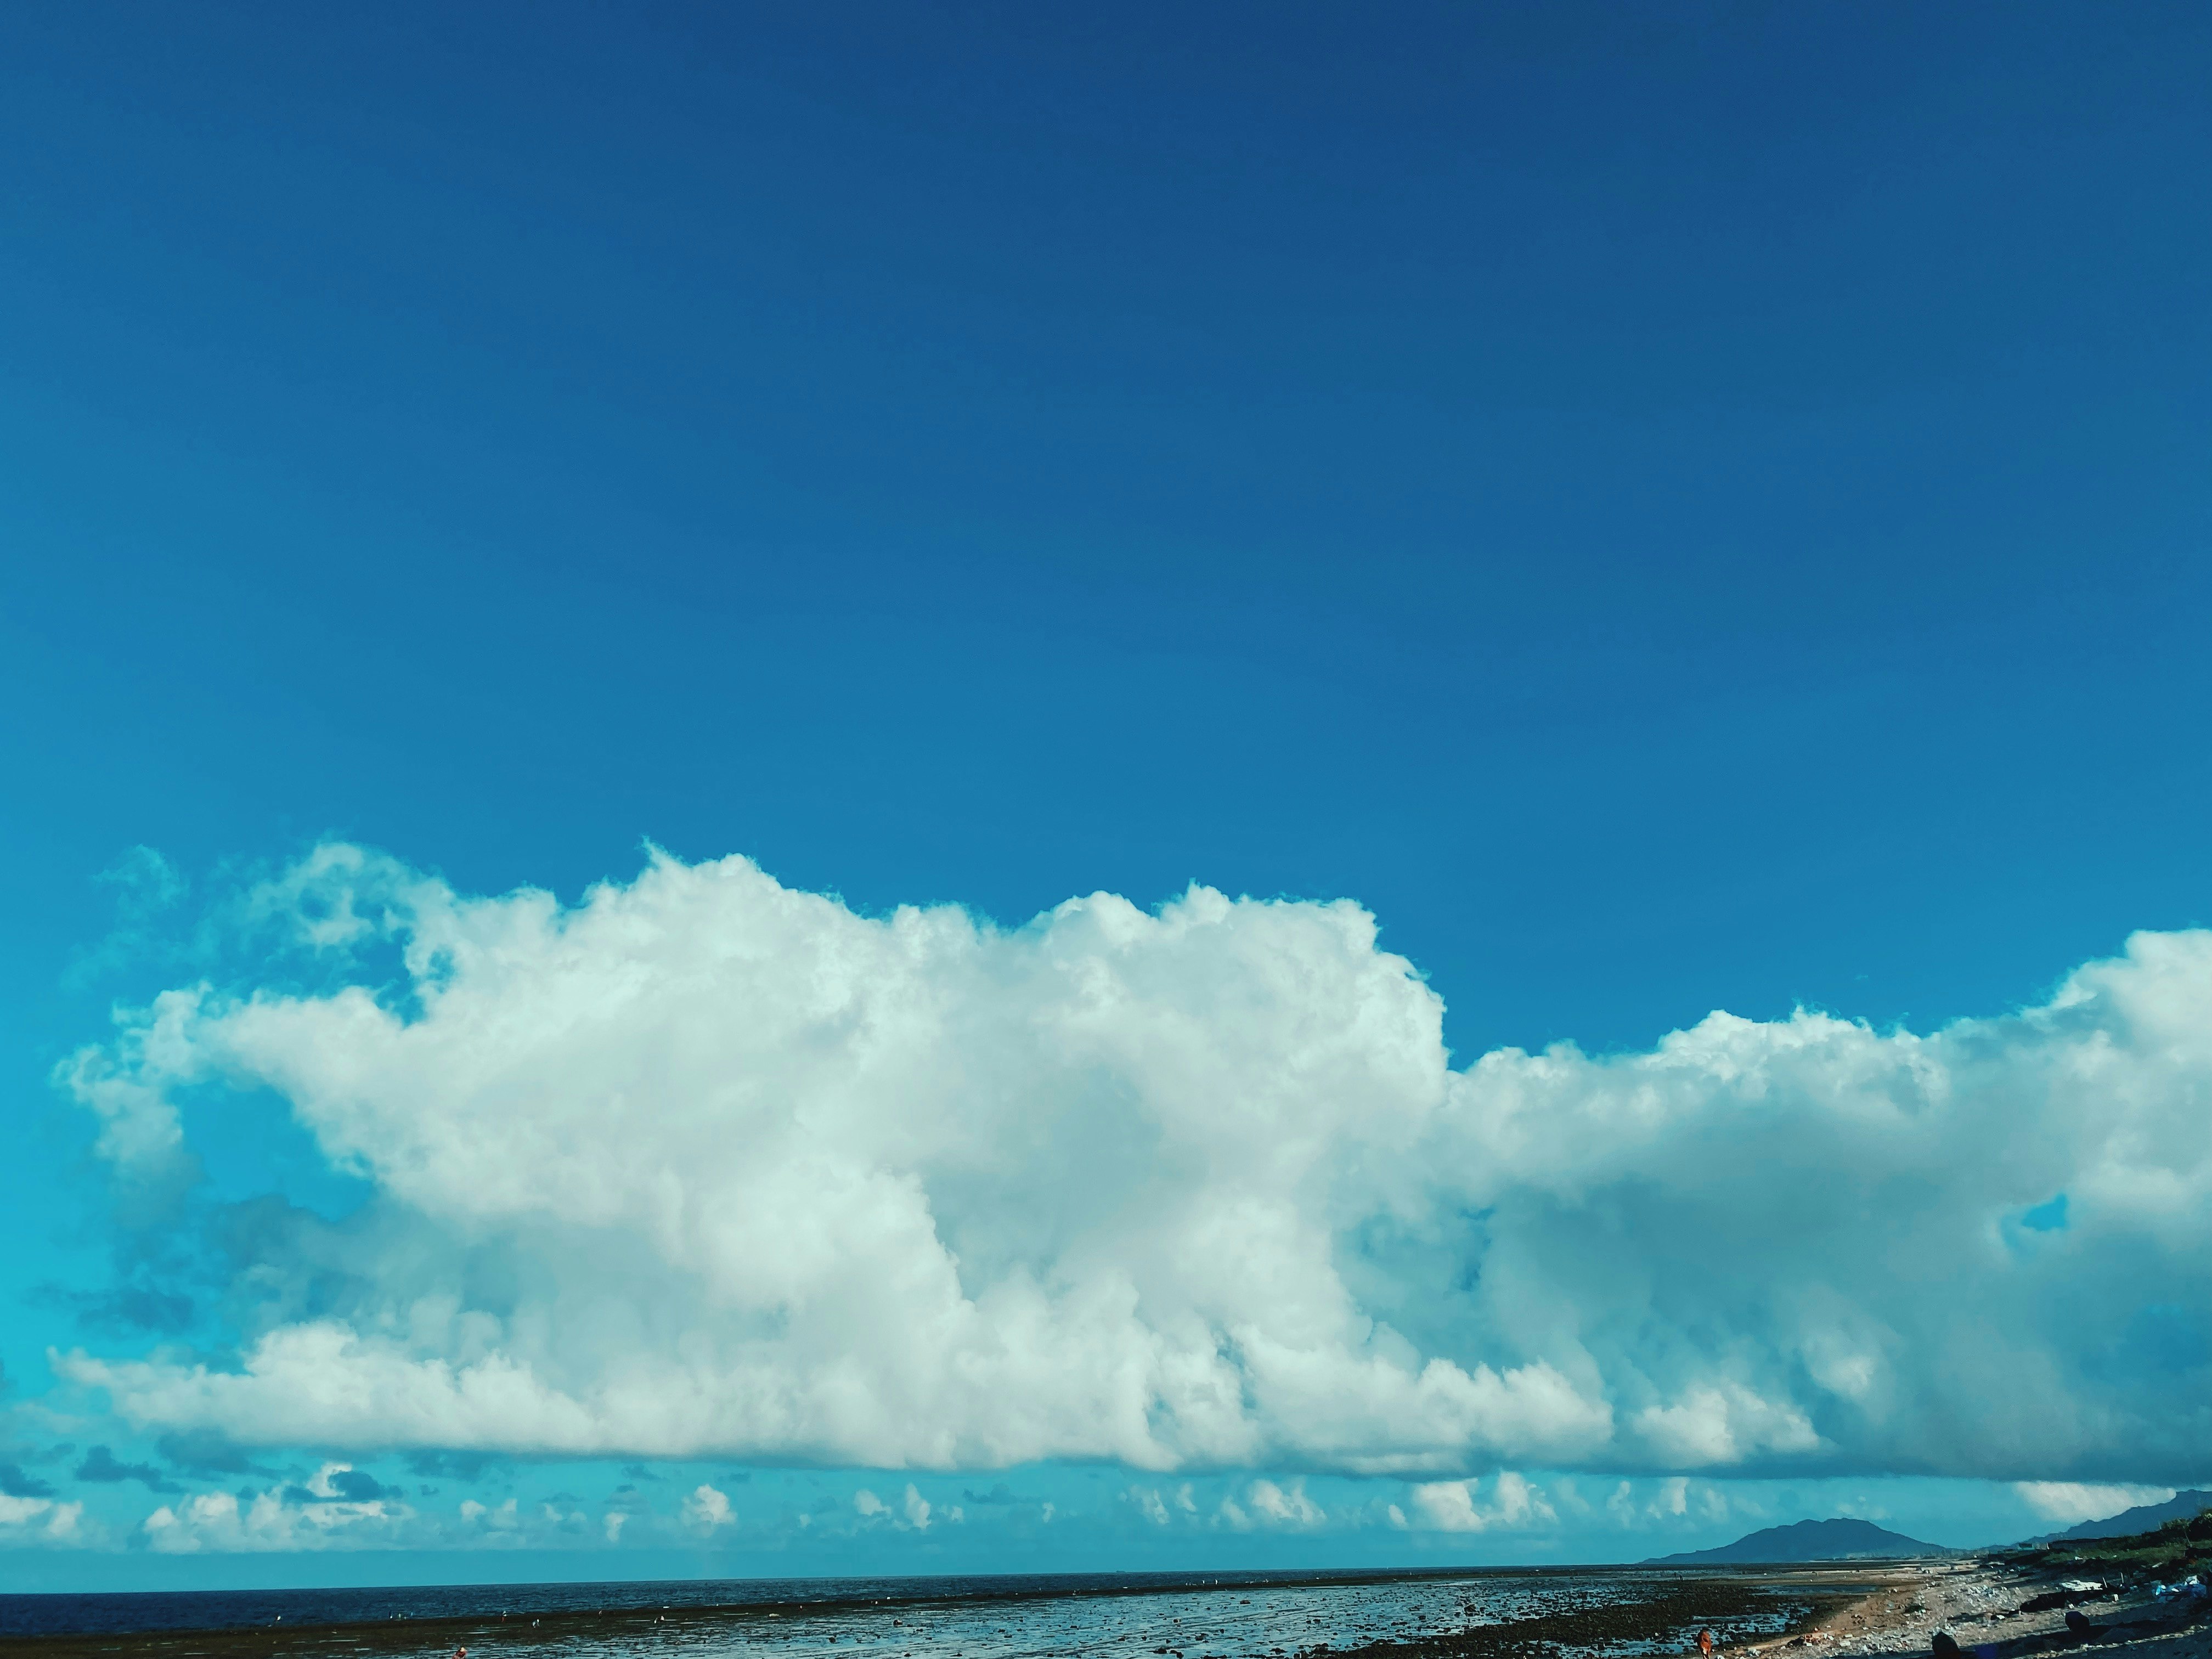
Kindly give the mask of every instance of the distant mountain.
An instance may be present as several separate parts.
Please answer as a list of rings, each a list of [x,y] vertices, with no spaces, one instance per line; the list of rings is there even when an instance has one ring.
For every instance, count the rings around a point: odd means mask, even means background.
[[[2166,1502],[2138,1506],[2105,1519],[2086,1522],[2067,1530],[2028,1540],[2029,1544],[2124,1537],[2152,1531],[2172,1519],[2190,1519],[2212,1507],[2212,1492],[2194,1490],[2180,1492]]]
[[[1866,1559],[1894,1559],[1946,1553],[1942,1547],[1918,1541],[1859,1519],[1835,1518],[1765,1528],[1717,1548],[1660,1557],[1651,1565],[1774,1564]]]

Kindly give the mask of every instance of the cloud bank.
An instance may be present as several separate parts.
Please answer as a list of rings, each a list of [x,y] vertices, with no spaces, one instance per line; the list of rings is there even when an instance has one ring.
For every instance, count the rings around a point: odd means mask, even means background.
[[[664,856],[568,908],[538,890],[475,898],[380,854],[331,845],[253,895],[247,909],[290,941],[243,983],[171,990],[64,1069],[121,1180],[151,1188],[191,1179],[191,1115],[221,1091],[270,1091],[374,1199],[343,1224],[264,1204],[226,1299],[238,1343],[229,1356],[58,1354],[56,1365],[142,1428],[264,1445],[771,1459],[921,1470],[1099,1459],[1155,1472],[1230,1468],[1423,1474],[1428,1519],[1470,1529],[1504,1519],[1514,1495],[1446,1480],[1512,1465],[1625,1472],[1894,1472],[2110,1483],[2193,1478],[2212,1437],[2212,933],[2136,934],[2119,957],[2081,967],[2043,1006],[1916,1036],[1808,1012],[1764,1024],[1719,1013],[1640,1054],[1496,1051],[1458,1069],[1442,1042],[1442,1002],[1355,904],[1233,900],[1199,886],[1152,914],[1099,893],[1005,931],[948,906],[866,917],[733,859],[692,866]],[[178,1519],[197,1534],[254,1525],[245,1513]]]

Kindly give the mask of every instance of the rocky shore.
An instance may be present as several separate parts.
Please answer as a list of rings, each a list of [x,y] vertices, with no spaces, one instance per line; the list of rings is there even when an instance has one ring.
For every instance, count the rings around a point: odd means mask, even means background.
[[[1938,1637],[1948,1637],[1966,1659],[2022,1659],[2030,1655],[2124,1653],[2130,1659],[2212,1659],[2212,1598],[2185,1594],[2159,1597],[2151,1583],[2136,1584],[2094,1574],[2058,1578],[2015,1560],[1972,1559],[1954,1563],[1901,1565],[1889,1571],[1889,1582],[1786,1637],[1747,1644],[1747,1652],[1784,1659],[1822,1659],[1822,1656],[1930,1656],[1938,1650]]]

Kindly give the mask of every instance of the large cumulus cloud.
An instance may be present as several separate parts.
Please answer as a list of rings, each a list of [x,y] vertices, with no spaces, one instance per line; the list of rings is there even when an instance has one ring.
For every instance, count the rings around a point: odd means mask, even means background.
[[[1456,1070],[1442,1042],[1442,1003],[1355,905],[1233,901],[1200,887],[1152,914],[1102,893],[1003,931],[948,906],[862,917],[831,897],[789,890],[741,858],[690,866],[666,857],[567,908],[539,891],[471,898],[383,857],[330,846],[253,900],[322,963],[319,983],[172,991],[66,1071],[120,1172],[143,1178],[185,1158],[192,1105],[210,1090],[275,1090],[335,1164],[366,1176],[376,1199],[343,1225],[275,1212],[229,1293],[240,1348],[229,1362],[72,1354],[58,1362],[139,1424],[264,1443],[792,1458],[896,1468],[1105,1458],[1152,1470],[1243,1465],[1456,1475],[1505,1463],[1638,1470],[1886,1469],[2047,1479],[2169,1479],[2200,1467],[2212,1439],[2212,934],[2137,935],[2122,957],[2080,969],[2046,1006],[1916,1036],[1809,1013],[1766,1024],[1718,1014],[1639,1054],[1494,1052]]]

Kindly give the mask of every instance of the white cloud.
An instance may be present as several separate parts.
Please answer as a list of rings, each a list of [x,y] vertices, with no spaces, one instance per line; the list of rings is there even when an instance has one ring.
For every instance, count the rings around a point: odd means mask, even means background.
[[[1306,1494],[1304,1480],[1292,1480],[1286,1487],[1265,1479],[1251,1481],[1246,1494],[1246,1504],[1251,1515],[1261,1523],[1276,1527],[1301,1528],[1318,1526],[1328,1518],[1323,1509]]]
[[[1790,1405],[1769,1402],[1740,1383],[1726,1380],[1718,1385],[1695,1384],[1674,1405],[1649,1407],[1635,1418],[1635,1430],[1666,1463],[1685,1468],[1735,1463],[1759,1451],[1787,1453],[1812,1450],[1821,1443],[1803,1412]]]
[[[888,1468],[989,1467],[1041,1459],[1453,1475],[1508,1462],[1628,1471],[1887,1470],[2109,1480],[2203,1472],[2212,1431],[2212,933],[2145,934],[2073,975],[2048,1005],[1920,1036],[1807,1013],[1765,1024],[1717,1014],[1640,1054],[1498,1051],[1453,1069],[1436,996],[1353,905],[1233,901],[1200,887],[1153,915],[1100,894],[1004,932],[947,908],[861,917],[833,899],[787,890],[741,859],[691,866],[667,858],[567,908],[541,892],[474,900],[374,854],[326,848],[246,907],[321,955],[335,990],[173,991],[64,1072],[123,1170],[183,1158],[186,1088],[274,1089],[337,1164],[368,1178],[377,1200],[343,1227],[295,1218],[270,1235],[233,1297],[252,1309],[236,1367],[73,1354],[55,1364],[145,1428],[216,1430],[241,1443],[802,1460]],[[361,1291],[310,1318],[301,1287],[310,1273]]]
[[[132,1195],[170,1195],[194,1177],[198,1165],[185,1146],[180,1115],[166,1091],[194,1079],[201,1060],[187,1029],[201,1012],[201,998],[191,991],[166,993],[121,1032],[111,1051],[87,1048],[56,1070],[56,1078],[100,1123],[94,1151],[111,1164],[119,1186]]]
[[[870,1489],[860,1489],[854,1495],[854,1508],[864,1521],[887,1521],[898,1530],[928,1531],[938,1511],[913,1483],[908,1483],[896,1510]],[[957,1508],[944,1511],[943,1519],[957,1522],[963,1517]]]
[[[902,1513],[906,1525],[915,1530],[927,1530],[931,1524],[932,1506],[914,1485],[910,1483],[906,1486],[902,1508]]]
[[[204,1492],[164,1504],[146,1517],[140,1528],[146,1546],[161,1553],[199,1553],[425,1548],[498,1549],[577,1547],[592,1535],[592,1518],[571,1501],[538,1500],[526,1507],[514,1496],[493,1504],[469,1497],[442,1515],[416,1510],[387,1488],[375,1499],[347,1498],[335,1477],[349,1468],[344,1462],[329,1462],[302,1485],[275,1485],[259,1492]],[[679,1516],[661,1519],[617,1507],[604,1515],[600,1527],[608,1543],[617,1543],[633,1518],[669,1542],[679,1536],[679,1524],[711,1533],[719,1522],[703,1522],[688,1501]]]
[[[2031,1481],[2016,1483],[2015,1490],[2037,1514],[2063,1527],[2109,1517],[2130,1508],[2167,1501],[2175,1496],[2174,1488],[2127,1485],[2089,1485],[2065,1482]]]
[[[1184,1481],[1166,1495],[1156,1487],[1131,1486],[1123,1495],[1149,1522],[1160,1526],[1169,1525],[1178,1513],[1188,1518],[1196,1516],[1197,1505],[1192,1484]]]
[[[1461,1532],[1528,1530],[1553,1525],[1557,1520],[1555,1510],[1543,1492],[1517,1473],[1508,1471],[1496,1476],[1488,1502],[1481,1501],[1480,1480],[1423,1483],[1413,1487],[1410,1494],[1414,1513],[1423,1525],[1437,1530]],[[1394,1517],[1402,1522],[1402,1515],[1394,1510]]]
[[[392,1547],[409,1540],[414,1510],[392,1499],[348,1501],[338,1496],[331,1477],[351,1468],[342,1462],[325,1463],[304,1488],[294,1492],[277,1486],[244,1498],[225,1491],[196,1495],[156,1509],[142,1525],[147,1542],[155,1551],[167,1553],[233,1553]],[[472,1507],[482,1515],[482,1505],[463,1504],[464,1515]],[[506,1505],[510,1523],[514,1504]]]
[[[709,1484],[701,1483],[682,1504],[682,1518],[686,1525],[710,1533],[719,1528],[734,1523],[737,1518],[726,1495]]]
[[[16,1497],[0,1492],[0,1545],[16,1546],[30,1544],[70,1547],[94,1542],[95,1528],[84,1520],[82,1502],[61,1502],[44,1498]]]

